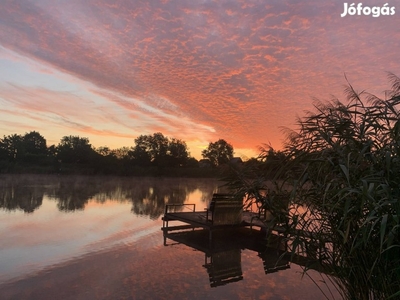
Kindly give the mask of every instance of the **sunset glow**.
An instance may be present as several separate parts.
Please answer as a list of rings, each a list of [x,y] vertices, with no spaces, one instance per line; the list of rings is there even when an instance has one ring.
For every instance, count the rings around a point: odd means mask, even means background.
[[[284,136],[282,128],[293,127],[297,116],[312,108],[313,98],[330,99],[334,95],[344,101],[343,87],[346,83],[345,76],[358,91],[364,90],[384,97],[384,91],[390,87],[385,72],[392,72],[400,77],[399,42],[400,0],[389,2],[390,7],[395,7],[397,13],[387,16],[346,15],[342,17],[344,2],[327,0],[301,1],[185,1],[116,1],[94,0],[86,1],[36,0],[4,1],[0,5],[0,136],[36,130],[45,137],[48,145],[57,144],[64,135],[77,135],[88,138],[93,146],[132,147],[137,136],[157,132],[186,141],[192,156],[201,158],[200,152],[211,142],[223,138],[235,147],[235,155],[249,157],[258,154],[257,146],[267,143],[280,150]],[[363,2],[364,6],[382,6],[385,2],[368,0]]]

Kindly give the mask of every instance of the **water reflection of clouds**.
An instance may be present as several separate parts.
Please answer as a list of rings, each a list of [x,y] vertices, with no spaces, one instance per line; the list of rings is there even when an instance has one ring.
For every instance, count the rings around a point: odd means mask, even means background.
[[[197,201],[201,208],[204,194],[213,192],[217,188],[214,180],[190,180],[123,178],[55,177],[22,177],[9,177],[0,184],[0,248],[0,283],[18,275],[29,273],[90,253],[101,251],[120,245],[131,245],[147,247],[149,241],[144,243],[142,239],[160,230],[159,216],[163,213],[165,201]],[[26,213],[19,203],[33,204],[25,199],[33,194],[40,196],[41,202],[32,212]],[[10,191],[22,187],[17,197]],[[155,245],[160,242],[154,240]],[[152,193],[148,195],[151,187]]]
[[[241,263],[243,268],[244,280],[215,288],[210,287],[207,272],[203,267],[204,259],[204,253],[181,244],[168,247],[162,246],[162,236],[159,221],[147,226],[138,227],[136,232],[128,230],[127,235],[133,234],[137,240],[131,243],[119,244],[115,247],[109,248],[81,256],[77,259],[69,259],[52,266],[41,272],[22,278],[14,284],[0,285],[3,297],[10,295],[9,299],[105,299],[227,299],[320,299],[324,297],[308,277],[301,277],[301,268],[291,264],[291,269],[265,275],[263,267],[263,262],[254,251],[243,250],[241,256]],[[100,244],[108,242],[104,240],[97,245],[93,244],[87,247],[102,248]],[[314,279],[319,279],[317,272],[310,271]],[[338,295],[334,293],[336,297],[331,299],[339,299]]]
[[[153,222],[145,219],[132,216],[129,203],[123,204],[107,200],[105,209],[96,205],[90,205],[83,211],[71,214],[62,213],[56,209],[54,201],[44,197],[44,201],[48,207],[53,206],[53,211],[44,211],[38,210],[35,214],[21,215],[16,218],[8,218],[6,222],[2,222],[2,229],[0,233],[0,237],[4,242],[0,248],[0,255],[5,262],[13,262],[6,265],[1,264],[0,282],[4,276],[8,278],[22,273],[34,271],[49,265],[91,252],[102,251],[119,243],[129,243],[138,238],[136,231],[140,232],[143,228],[143,222],[150,226],[154,226]],[[0,220],[4,221],[3,216],[0,214]],[[155,227],[159,231],[159,226]]]

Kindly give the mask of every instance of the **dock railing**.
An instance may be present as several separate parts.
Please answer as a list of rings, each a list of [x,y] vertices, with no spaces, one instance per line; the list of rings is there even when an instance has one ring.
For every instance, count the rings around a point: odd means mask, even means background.
[[[189,212],[193,212],[194,213],[196,208],[196,204],[191,203],[187,203],[181,204],[172,203],[170,204],[166,204],[164,211],[164,217],[162,218],[163,222],[163,229],[168,229],[168,224],[169,218],[166,216],[170,213],[181,212],[183,212],[185,208],[189,208]]]
[[[186,208],[189,208],[190,211],[194,212],[196,208],[196,204],[189,203],[181,204],[177,204],[171,203],[173,204],[166,204],[164,212],[164,214],[171,212],[183,211],[185,207]]]

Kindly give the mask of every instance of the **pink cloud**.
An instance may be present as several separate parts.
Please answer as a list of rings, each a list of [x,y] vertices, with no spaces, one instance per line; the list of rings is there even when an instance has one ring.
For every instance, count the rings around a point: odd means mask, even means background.
[[[296,115],[301,115],[303,110],[311,108],[312,96],[329,98],[331,93],[341,96],[345,72],[355,85],[378,93],[387,87],[384,71],[396,71],[399,67],[396,50],[399,45],[400,37],[397,29],[398,17],[373,18],[366,17],[340,18],[341,4],[328,1],[312,1],[305,3],[281,2],[274,4],[238,2],[200,3],[185,1],[179,3],[166,1],[129,4],[110,4],[106,1],[71,1],[62,4],[55,2],[22,3],[8,2],[1,6],[0,42],[2,46],[39,61],[91,83],[112,94],[118,93],[132,99],[139,99],[140,103],[126,102],[109,96],[107,100],[128,111],[130,116],[140,118],[143,131],[159,130],[168,133],[179,133],[178,126],[182,127],[180,138],[194,136],[204,128],[213,128],[215,133],[202,133],[205,138],[213,139],[222,138],[230,139],[236,147],[251,148],[268,141],[279,148],[282,140],[281,126],[292,126]],[[30,104],[13,96],[8,96],[17,106],[44,111],[44,103],[34,95]],[[66,117],[73,113],[69,103],[60,103],[59,114]],[[118,121],[114,116],[114,122],[123,128],[127,126],[127,119]],[[93,128],[88,120],[84,128]],[[184,118],[185,122],[177,122],[175,118]],[[183,125],[190,122],[189,130]],[[393,5],[400,5],[400,1],[394,1]]]

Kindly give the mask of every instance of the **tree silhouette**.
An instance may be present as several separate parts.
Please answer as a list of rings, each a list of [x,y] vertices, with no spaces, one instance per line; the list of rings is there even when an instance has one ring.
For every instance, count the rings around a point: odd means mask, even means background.
[[[12,135],[5,136],[0,140],[0,144],[1,152],[4,158],[6,158],[11,161],[15,161],[16,159],[21,157],[23,152],[23,139],[21,135],[14,134]]]
[[[35,155],[46,155],[47,153],[47,149],[46,140],[40,133],[35,131],[31,131],[31,132],[25,134],[22,139],[23,143],[23,147],[26,154],[27,153]]]
[[[204,172],[192,172],[188,169],[199,167],[198,161],[190,155],[186,142],[180,139],[167,137],[159,132],[148,135],[140,135],[134,140],[135,144],[133,147],[123,147],[116,149],[112,149],[106,146],[95,148],[90,144],[89,138],[69,135],[62,138],[58,144],[47,147],[46,139],[37,131],[32,131],[23,135],[13,134],[0,138],[0,173],[16,172],[21,173],[61,173],[65,174],[76,173],[89,175],[98,174],[137,175],[148,176],[155,175],[198,176],[210,176]],[[221,164],[230,160],[231,154],[225,159],[221,156],[215,161]],[[171,168],[180,168],[171,174]],[[229,153],[229,143],[225,153]]]
[[[228,143],[223,139],[220,139],[214,143],[210,142],[208,148],[202,151],[202,155],[205,159],[209,159],[213,166],[217,166],[228,163],[233,157],[233,154],[234,150],[232,145]]]
[[[189,156],[186,143],[184,141],[174,138],[170,139],[166,137],[161,133],[155,133],[152,135],[142,135],[135,139],[135,146],[131,152],[135,162],[138,165],[144,166],[148,165],[161,166],[163,167],[168,166],[181,166],[185,164]]]
[[[189,155],[186,143],[184,141],[177,139],[173,138],[169,141],[168,150],[168,156],[170,161],[170,165],[173,166],[181,166],[185,165],[188,161]]]
[[[89,142],[88,138],[82,138],[78,136],[64,136],[57,147],[57,156],[62,162],[67,163],[88,163],[95,152],[92,148]]]

